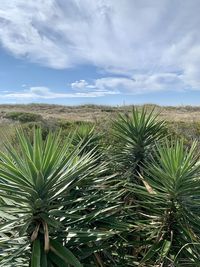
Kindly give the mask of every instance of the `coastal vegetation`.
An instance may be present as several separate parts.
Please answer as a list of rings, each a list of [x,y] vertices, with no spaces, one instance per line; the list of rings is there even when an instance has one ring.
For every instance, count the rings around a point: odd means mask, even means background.
[[[11,111],[7,106],[2,107],[0,131],[1,135],[0,166],[0,266],[16,267],[82,267],[138,266],[142,267],[181,266],[200,266],[200,218],[199,214],[200,198],[200,157],[199,148],[200,126],[198,119],[200,109],[189,107],[176,108],[147,105],[143,107],[115,107],[93,106],[73,107],[38,105],[30,105],[28,112],[26,107],[18,107]],[[190,113],[192,120],[183,116]],[[165,114],[174,114],[178,115],[173,117]],[[180,121],[180,113],[184,119]],[[73,118],[77,113],[77,119]]]

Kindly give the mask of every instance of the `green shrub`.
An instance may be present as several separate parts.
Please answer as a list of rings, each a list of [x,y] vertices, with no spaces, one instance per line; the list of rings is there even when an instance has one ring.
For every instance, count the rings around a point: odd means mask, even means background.
[[[1,206],[0,221],[0,266],[11,267],[15,266],[50,267],[68,267],[97,266],[100,259],[98,253],[115,233],[120,233],[121,229],[127,226],[116,220],[113,216],[121,208],[115,196],[104,190],[101,192],[101,187],[106,180],[105,173],[107,168],[105,163],[97,164],[98,158],[90,151],[81,155],[80,144],[72,148],[71,137],[61,144],[59,133],[49,134],[44,141],[40,129],[35,129],[31,140],[21,131],[17,131],[18,150],[13,149],[12,144],[7,143],[5,152],[0,153],[0,202]],[[109,246],[106,245],[105,256],[109,255]]]
[[[77,128],[78,125],[78,127],[81,126],[79,127],[86,126],[91,127],[95,124],[94,123],[85,121],[70,121],[61,119],[61,120],[56,121],[55,124],[56,127],[64,129],[70,129],[72,130]]]
[[[73,125],[73,121],[62,120],[58,120],[56,123],[56,126],[63,129],[68,129],[72,127]]]
[[[137,108],[133,108],[132,114],[119,115],[118,119],[114,121],[113,125],[114,131],[114,135],[116,142],[114,151],[116,160],[117,160],[119,169],[121,170],[130,172],[132,177],[134,173],[140,172],[141,167],[146,159],[151,157],[153,149],[158,141],[166,137],[166,125],[164,121],[160,121],[156,118],[159,116],[154,114],[153,110],[149,113],[145,107],[141,111]]]
[[[41,115],[33,113],[23,112],[8,112],[8,114],[7,112],[5,116],[4,114],[4,118],[10,119],[16,121],[18,121],[22,123],[30,122],[34,122],[41,121],[43,119]]]

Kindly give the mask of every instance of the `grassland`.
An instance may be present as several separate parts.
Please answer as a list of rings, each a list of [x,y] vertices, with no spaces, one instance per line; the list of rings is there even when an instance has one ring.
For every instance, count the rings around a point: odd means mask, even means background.
[[[86,121],[95,122],[107,119],[112,118],[119,112],[129,112],[132,110],[132,106],[114,106],[116,107],[97,105],[68,106],[55,105],[43,104],[31,104],[27,105],[0,105],[0,122],[10,121],[6,115],[12,112],[22,112],[33,113],[41,115],[44,120],[55,120],[80,121]],[[200,121],[200,106],[176,106],[178,107],[170,106],[161,106],[150,104],[146,104],[145,106],[150,109],[155,108],[155,111],[159,112],[161,118],[166,120],[170,122],[196,122]]]
[[[0,136],[6,136],[5,135],[5,131],[7,136],[11,136],[15,135],[14,127],[19,124],[22,124],[24,128],[30,131],[33,125],[38,124],[44,129],[46,135],[50,130],[54,130],[60,128],[64,129],[63,134],[64,136],[70,131],[75,129],[83,124],[91,126],[93,124],[98,132],[106,133],[108,139],[109,139],[112,122],[117,117],[119,113],[126,114],[131,113],[133,106],[115,106],[91,105],[69,106],[42,104],[31,104],[27,105],[0,105]],[[184,137],[189,142],[195,139],[200,140],[200,106],[180,106],[176,107],[172,106],[161,106],[150,104],[146,104],[145,106],[148,111],[154,109],[155,113],[159,114],[158,118],[166,121],[168,125],[170,133]],[[141,110],[143,106],[136,106]]]

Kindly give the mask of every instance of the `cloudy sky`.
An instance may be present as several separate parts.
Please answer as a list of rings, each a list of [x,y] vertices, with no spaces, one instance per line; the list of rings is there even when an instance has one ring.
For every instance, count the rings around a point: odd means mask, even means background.
[[[153,103],[167,105],[180,105],[189,104],[200,105],[200,0],[47,0],[0,0],[0,103],[30,103],[34,102],[68,104],[75,104],[92,103],[117,105],[139,103]]]

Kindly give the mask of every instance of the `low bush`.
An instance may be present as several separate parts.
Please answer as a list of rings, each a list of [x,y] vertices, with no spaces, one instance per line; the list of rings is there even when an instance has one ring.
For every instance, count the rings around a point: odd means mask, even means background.
[[[16,121],[18,121],[22,123],[30,122],[34,122],[41,121],[43,119],[41,115],[33,113],[23,112],[9,112],[4,115],[4,118],[10,119]]]

